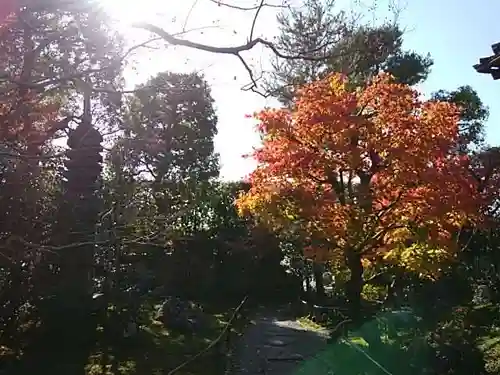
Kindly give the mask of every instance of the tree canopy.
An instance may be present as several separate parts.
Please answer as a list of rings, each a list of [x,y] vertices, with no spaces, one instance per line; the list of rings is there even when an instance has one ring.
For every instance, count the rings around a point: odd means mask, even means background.
[[[478,186],[469,170],[469,158],[455,152],[459,136],[459,108],[446,101],[422,100],[417,92],[408,85],[395,82],[391,76],[383,74],[373,79],[366,87],[353,91],[348,89],[348,79],[341,75],[333,75],[302,87],[292,109],[265,110],[257,114],[258,128],[263,136],[263,144],[253,155],[259,164],[251,176],[251,190],[239,199],[240,211],[253,213],[273,227],[294,226],[302,230],[308,241],[307,256],[322,260],[345,259],[351,268],[362,262],[394,261],[421,274],[439,274],[441,260],[458,251],[456,234],[467,221],[481,222],[481,206],[485,204],[478,190]]]
[[[236,373],[232,361],[251,368],[257,349],[250,320],[267,323],[284,312],[301,311],[293,325],[314,322],[332,326],[332,341],[344,330],[351,332],[376,312],[412,308],[423,324],[413,335],[429,343],[431,360],[422,372],[444,374],[497,373],[480,361],[490,348],[482,343],[498,334],[500,288],[498,247],[500,159],[498,147],[487,143],[485,124],[490,112],[477,92],[465,81],[430,94],[426,100],[416,87],[427,79],[434,62],[428,53],[405,48],[405,27],[396,21],[368,22],[357,12],[334,8],[334,1],[306,0],[298,3],[203,0],[217,16],[222,9],[250,15],[243,42],[225,45],[219,40],[197,42],[190,32],[223,26],[186,27],[202,2],[196,0],[188,7],[177,33],[169,28],[179,20],[133,24],[148,39],[136,41],[122,33],[98,0],[5,0],[0,9],[0,205],[4,215],[0,221],[0,374],[46,373],[56,375],[209,374]],[[282,102],[254,114],[262,142],[251,155],[258,165],[248,180],[229,182],[219,176],[221,164],[215,140],[229,103],[217,102],[218,94],[202,69],[180,72],[163,67],[132,88],[127,70],[136,51],[181,47],[229,57],[249,76],[247,89]],[[278,36],[259,35],[256,24],[265,10],[277,12]],[[408,349],[407,336],[395,332],[388,337],[372,337],[370,341],[394,346],[396,355]],[[260,47],[271,54],[270,69],[255,67],[246,53]],[[239,345],[253,354],[239,355]],[[242,137],[228,140],[238,146]]]

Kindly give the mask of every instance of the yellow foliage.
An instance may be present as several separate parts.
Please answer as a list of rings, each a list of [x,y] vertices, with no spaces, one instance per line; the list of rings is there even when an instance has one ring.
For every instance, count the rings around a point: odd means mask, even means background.
[[[346,92],[346,85],[347,81],[345,76],[339,75],[335,75],[330,78],[330,87],[334,95],[340,95]]]
[[[459,111],[452,103],[425,100],[410,86],[396,83],[388,74],[380,74],[364,87],[354,91],[350,89],[346,76],[332,75],[307,85],[299,91],[292,109],[265,110],[257,114],[258,128],[263,137],[263,145],[252,154],[257,162],[257,167],[251,176],[251,190],[237,200],[240,213],[250,213],[273,228],[299,228],[311,242],[329,244],[307,249],[307,256],[331,260],[344,258],[348,252],[355,251],[362,255],[364,265],[383,260],[398,263],[406,268],[429,276],[439,273],[440,263],[456,252],[454,235],[467,220],[480,220],[478,212],[484,203],[477,189],[477,181],[470,175],[468,161],[454,151],[459,137],[458,131]]]
[[[450,259],[450,253],[448,248],[442,248],[436,247],[426,242],[413,243],[411,246],[402,246],[396,247],[386,253],[384,259],[391,262],[395,262],[409,271],[416,272],[422,277],[427,277],[434,278],[440,275],[442,265],[445,261]]]

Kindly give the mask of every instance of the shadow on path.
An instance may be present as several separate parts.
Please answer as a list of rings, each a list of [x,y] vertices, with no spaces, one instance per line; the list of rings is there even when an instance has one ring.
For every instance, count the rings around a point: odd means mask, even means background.
[[[299,324],[294,317],[288,316],[282,312],[261,312],[256,316],[236,347],[236,355],[232,375],[256,375],[260,374],[277,375],[291,375],[301,364],[305,360],[309,359],[327,346],[328,331],[316,331],[311,328],[306,328]]]

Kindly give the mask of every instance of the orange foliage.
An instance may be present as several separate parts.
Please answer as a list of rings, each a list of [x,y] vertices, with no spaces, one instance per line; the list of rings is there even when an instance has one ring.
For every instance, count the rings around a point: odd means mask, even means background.
[[[255,115],[259,122],[258,128],[263,137],[263,145],[252,154],[259,166],[251,175],[252,189],[246,194],[241,196],[237,203],[241,212],[251,212],[271,226],[299,228],[310,241],[305,255],[322,260],[344,257],[347,251],[357,252],[365,262],[379,259],[396,260],[411,268],[425,267],[415,259],[440,259],[456,251],[456,234],[466,220],[480,220],[478,212],[483,202],[477,191],[477,184],[468,171],[469,160],[453,151],[458,138],[459,111],[451,103],[422,100],[417,92],[409,86],[393,83],[389,75],[381,74],[364,88],[353,91],[348,90],[345,76],[334,75],[305,86],[300,93],[293,110],[281,109],[265,110]]]

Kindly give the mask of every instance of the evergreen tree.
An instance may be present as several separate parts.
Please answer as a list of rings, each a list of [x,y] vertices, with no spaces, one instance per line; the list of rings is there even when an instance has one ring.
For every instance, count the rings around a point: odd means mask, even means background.
[[[126,164],[141,179],[145,178],[152,181],[151,187],[159,213],[166,216],[185,210],[189,210],[191,219],[185,225],[195,231],[203,214],[193,215],[189,208],[203,193],[209,181],[219,175],[218,155],[214,151],[214,137],[217,132],[217,119],[209,87],[202,77],[194,73],[189,74],[161,73],[139,88],[136,94],[130,98],[129,107],[123,127],[124,135],[118,144],[126,150],[127,159]]]
[[[307,59],[287,59],[275,58],[273,65],[273,69],[267,83],[269,90],[276,95],[283,104],[289,104],[293,96],[296,87],[320,78],[333,72],[340,72],[350,76],[350,81],[360,85],[379,71],[386,71],[394,75],[398,81],[413,85],[425,80],[433,63],[431,58],[403,48],[403,32],[399,25],[394,23],[384,23],[380,25],[366,25],[359,22],[356,18],[350,17],[344,12],[335,10],[335,0],[307,0],[301,8],[283,12],[278,17],[280,33],[277,40],[277,47],[288,55],[302,55],[312,57]]]

